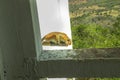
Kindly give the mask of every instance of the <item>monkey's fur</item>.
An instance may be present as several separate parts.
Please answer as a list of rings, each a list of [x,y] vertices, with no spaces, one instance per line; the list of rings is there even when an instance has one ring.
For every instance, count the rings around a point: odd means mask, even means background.
[[[64,33],[60,32],[52,32],[50,33],[49,33],[42,38],[42,45],[47,46],[66,46],[71,45],[71,41],[69,37]]]

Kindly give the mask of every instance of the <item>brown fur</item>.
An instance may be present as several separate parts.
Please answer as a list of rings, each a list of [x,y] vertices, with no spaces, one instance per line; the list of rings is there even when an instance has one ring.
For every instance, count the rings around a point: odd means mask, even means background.
[[[60,32],[52,32],[46,35],[42,38],[42,43],[44,46],[44,42],[45,43],[50,43],[51,40],[54,44],[61,46],[59,45],[65,45],[66,46],[71,45],[71,41],[69,37],[64,33]],[[49,45],[50,45],[51,44],[49,44]]]

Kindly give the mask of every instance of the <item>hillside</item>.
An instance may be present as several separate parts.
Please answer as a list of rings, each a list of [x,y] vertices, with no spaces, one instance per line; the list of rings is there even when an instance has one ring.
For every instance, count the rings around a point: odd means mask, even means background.
[[[116,48],[120,47],[120,0],[69,0],[69,4],[70,16],[71,22],[72,32],[73,48],[77,48],[75,49],[82,48]]]
[[[120,16],[120,0],[69,0],[70,14],[71,20],[71,24],[74,25],[84,24],[89,23],[93,23],[98,24],[104,26],[112,26],[115,21],[115,20],[118,16],[119,14]]]

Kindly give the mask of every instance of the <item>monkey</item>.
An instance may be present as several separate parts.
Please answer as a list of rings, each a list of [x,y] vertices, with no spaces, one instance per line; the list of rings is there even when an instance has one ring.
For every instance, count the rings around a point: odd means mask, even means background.
[[[53,32],[49,33],[42,38],[42,45],[47,46],[57,46],[55,45],[60,46],[66,46],[71,45],[71,41],[69,37],[64,33],[60,32]]]

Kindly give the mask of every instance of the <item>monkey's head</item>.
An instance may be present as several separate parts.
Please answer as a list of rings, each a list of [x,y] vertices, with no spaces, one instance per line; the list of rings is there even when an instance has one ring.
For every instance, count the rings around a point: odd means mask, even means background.
[[[61,39],[60,44],[62,46],[66,46],[71,45],[71,40],[70,39],[66,40]]]
[[[67,45],[71,45],[71,40],[69,39],[67,39],[66,43]]]

